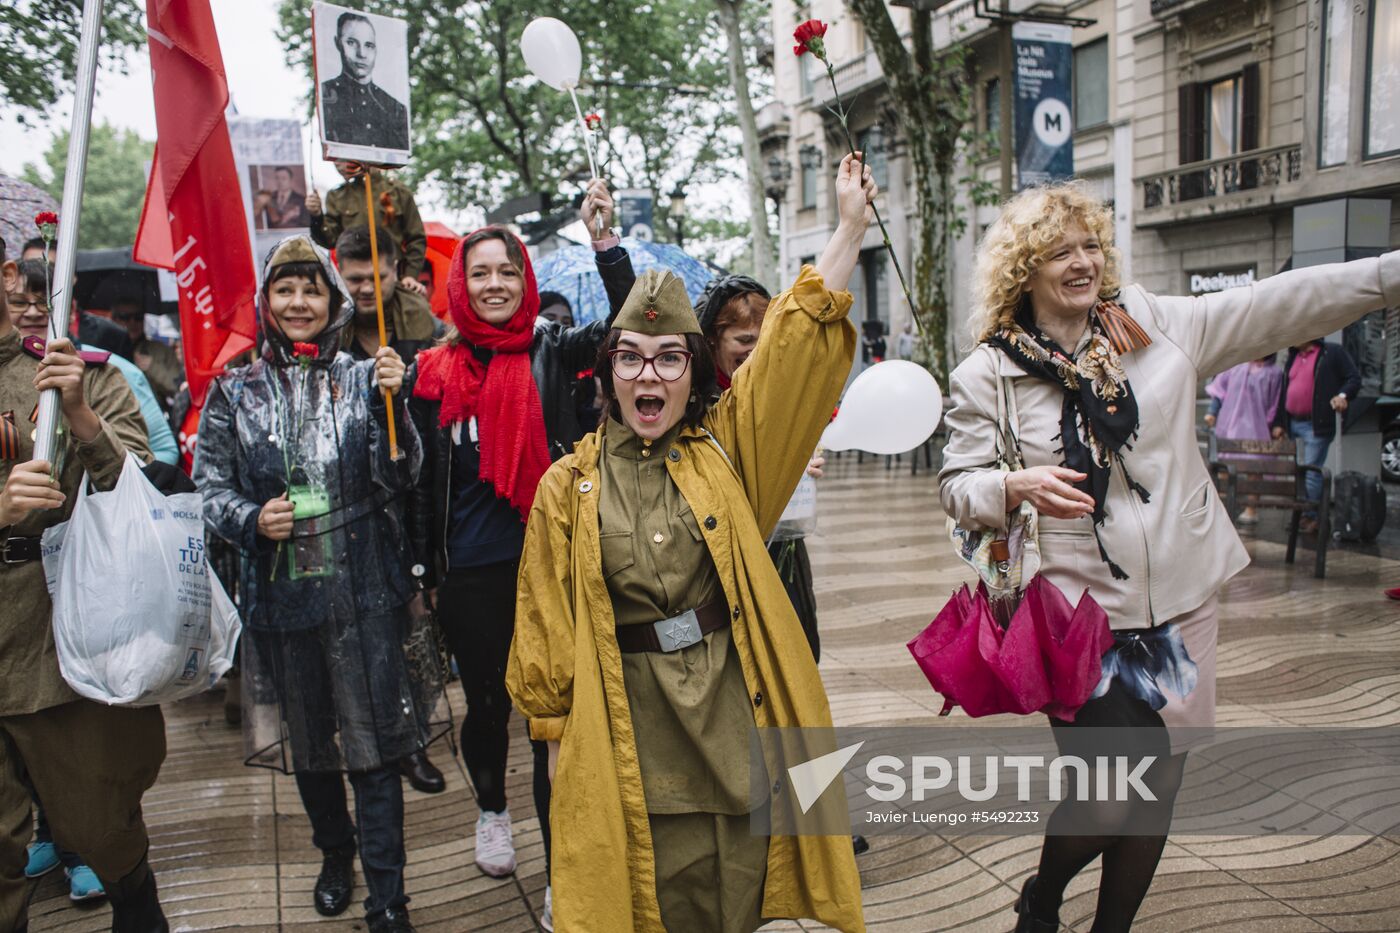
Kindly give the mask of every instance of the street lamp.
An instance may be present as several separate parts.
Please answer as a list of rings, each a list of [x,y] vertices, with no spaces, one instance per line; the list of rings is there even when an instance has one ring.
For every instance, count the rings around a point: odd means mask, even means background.
[[[767,159],[767,176],[768,182],[766,193],[777,202],[781,201],[793,173],[793,168],[789,161],[776,154]]]
[[[683,248],[684,240],[684,229],[685,205],[686,193],[682,184],[678,183],[669,196],[670,202],[670,217],[674,220],[675,228],[675,242],[678,248]]]
[[[821,149],[814,145],[810,144],[806,144],[799,148],[799,163],[802,168],[810,171],[819,170],[822,166],[823,159]]]

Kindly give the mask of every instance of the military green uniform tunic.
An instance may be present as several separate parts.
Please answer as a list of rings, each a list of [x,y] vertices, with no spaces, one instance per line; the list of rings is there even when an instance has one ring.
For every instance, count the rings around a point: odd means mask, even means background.
[[[629,652],[622,655],[623,672],[655,852],[658,900],[668,930],[751,931],[759,925],[768,840],[749,832],[749,740],[754,717],[729,627],[708,633],[700,643],[674,652]],[[618,626],[649,624],[724,598],[720,581],[693,511],[667,473],[667,464],[684,455],[675,442],[679,426],[654,442],[641,439],[624,424],[610,419],[606,424],[600,470],[599,521],[603,571]]]
[[[51,606],[41,561],[12,565],[0,564],[0,604],[6,608],[0,615],[0,716],[27,713],[77,699],[59,673],[50,624]],[[8,530],[0,529],[0,542],[10,535],[28,537],[41,535],[44,528],[68,520],[84,470],[89,472],[97,489],[111,489],[120,473],[126,450],[133,450],[144,462],[150,459],[145,425],[136,402],[123,376],[114,365],[88,366],[84,380],[89,405],[103,422],[102,431],[89,443],[77,443],[65,432],[68,446],[61,456],[60,488],[67,498],[61,508],[49,511],[34,511]],[[0,416],[14,422],[19,442],[18,458],[0,461],[0,487],[7,481],[11,466],[32,460],[34,425],[29,421],[40,397],[32,384],[40,361],[22,349],[19,332],[13,329],[0,340]]]
[[[41,797],[58,845],[79,852],[109,888],[141,865],[150,843],[141,816],[141,797],[155,780],[165,754],[163,718],[159,707],[110,707],[78,697],[60,676],[51,625],[52,608],[40,560],[0,565],[0,713],[0,931],[23,928],[30,885],[21,872],[31,832],[31,786]],[[143,418],[125,379],[115,366],[93,365],[84,372],[84,393],[103,426],[91,441],[77,443],[69,433],[61,436],[59,487],[67,499],[59,509],[31,512],[10,528],[0,527],[0,543],[12,537],[34,537],[70,516],[85,471],[99,491],[113,488],[130,450],[144,462],[150,460]],[[0,461],[0,487],[7,481],[12,467],[33,459],[33,425],[29,419],[40,397],[32,384],[40,361],[22,349],[19,332],[13,329],[0,338],[0,419],[13,424],[18,455]]]
[[[423,223],[412,191],[400,182],[374,170],[371,179],[376,221],[387,229],[393,237],[402,258],[402,275],[417,278],[424,266],[427,244]],[[333,249],[338,238],[345,230],[368,223],[363,178],[354,178],[329,192],[324,199],[323,214],[312,218],[311,233],[313,240],[327,249]],[[387,192],[392,218],[386,217],[383,198]]]

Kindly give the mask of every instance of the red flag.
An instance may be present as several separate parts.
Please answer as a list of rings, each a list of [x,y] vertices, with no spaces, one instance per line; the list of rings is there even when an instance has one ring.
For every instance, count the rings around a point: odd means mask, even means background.
[[[210,382],[230,359],[254,346],[256,327],[254,268],[237,173],[224,112],[228,101],[227,83],[209,0],[147,0],[148,31],[158,136],[152,172],[133,256],[139,262],[173,270],[176,274],[186,372],[194,408],[201,408]],[[193,436],[194,421],[187,418],[185,428]]]

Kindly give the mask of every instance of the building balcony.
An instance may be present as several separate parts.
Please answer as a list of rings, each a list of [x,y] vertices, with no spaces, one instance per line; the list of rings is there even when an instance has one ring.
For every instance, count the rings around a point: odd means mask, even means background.
[[[791,119],[787,108],[781,101],[770,101],[759,109],[755,117],[758,134],[761,142],[765,144],[781,142],[790,135]]]
[[[874,52],[869,50],[861,55],[835,65],[834,70],[835,81],[843,102],[850,107],[857,95],[884,83],[884,77]],[[811,68],[811,109],[822,111],[835,105],[836,98],[824,66],[818,62]]]
[[[1302,197],[1302,153],[1300,144],[1294,144],[1247,152],[1224,158],[1192,163],[1164,172],[1137,178],[1142,194],[1140,210],[1135,219],[1138,227],[1162,226],[1203,217],[1223,216],[1291,202]]]

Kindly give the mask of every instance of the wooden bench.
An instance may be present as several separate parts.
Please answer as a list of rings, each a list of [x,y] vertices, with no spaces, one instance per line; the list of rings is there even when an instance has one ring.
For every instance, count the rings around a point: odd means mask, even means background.
[[[1208,444],[1209,468],[1232,521],[1236,520],[1243,505],[1292,511],[1286,557],[1286,563],[1294,563],[1302,516],[1305,511],[1315,511],[1318,521],[1314,577],[1325,577],[1326,552],[1330,536],[1330,520],[1331,472],[1325,468],[1298,463],[1296,442],[1289,438],[1265,441],[1219,439],[1211,432]],[[1306,478],[1309,472],[1321,473],[1322,489],[1320,501],[1307,499]]]

